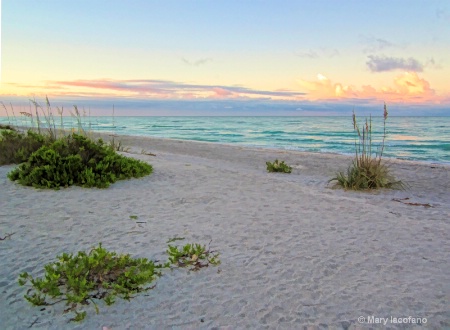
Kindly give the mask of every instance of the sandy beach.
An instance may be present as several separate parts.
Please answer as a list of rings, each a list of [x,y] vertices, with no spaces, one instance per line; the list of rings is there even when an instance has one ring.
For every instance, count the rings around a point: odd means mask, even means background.
[[[74,187],[57,191],[23,187],[11,181],[5,176],[14,166],[0,166],[0,237],[15,233],[0,242],[0,328],[5,329],[166,329],[290,329],[450,328],[450,166],[399,160],[388,161],[395,176],[409,185],[406,190],[382,190],[374,192],[355,192],[332,188],[327,182],[338,171],[345,171],[351,162],[351,156],[249,148],[229,145],[137,137],[120,137],[122,143],[131,148],[125,155],[153,164],[154,174],[143,178],[117,182],[107,189],[89,189]],[[93,307],[89,305],[87,318],[81,323],[67,323],[71,315],[61,313],[65,306],[34,307],[23,298],[27,288],[17,285],[18,274],[25,271],[33,275],[43,275],[43,266],[63,252],[87,251],[101,242],[105,248],[137,257],[164,260],[168,240],[174,237],[184,237],[180,244],[192,242],[207,244],[220,253],[221,265],[193,272],[183,269],[173,269],[157,280],[155,288],[136,297],[129,302],[119,299],[110,308],[100,304],[100,314],[96,315]],[[292,174],[267,173],[265,161],[283,160],[294,168]],[[423,326],[392,323],[397,319],[427,318]],[[379,318],[388,318],[387,325],[368,323]],[[141,224],[129,218],[136,214]],[[142,150],[157,156],[141,154]]]

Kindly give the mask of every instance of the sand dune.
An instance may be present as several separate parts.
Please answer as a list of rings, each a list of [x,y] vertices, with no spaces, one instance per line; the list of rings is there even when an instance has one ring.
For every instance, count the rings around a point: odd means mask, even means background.
[[[118,182],[105,190],[74,187],[58,191],[27,188],[7,180],[6,174],[13,166],[0,166],[0,238],[7,233],[16,234],[0,242],[0,288],[3,296],[0,302],[0,324],[2,329],[44,328],[55,329],[101,329],[105,326],[111,329],[273,329],[371,328],[380,326],[367,323],[368,318],[426,318],[426,328],[442,329],[450,325],[450,166],[391,160],[390,165],[395,176],[410,184],[405,191],[350,192],[332,188],[326,183],[337,171],[346,169],[352,159],[341,155],[255,149],[229,145],[134,137],[121,137],[122,142],[132,149],[126,155],[150,162],[154,167],[154,174],[144,178]],[[100,315],[89,307],[87,319],[80,324],[66,323],[70,316],[62,313],[62,306],[53,306],[41,311],[23,299],[26,289],[17,285],[18,274],[25,270],[34,275],[42,274],[43,265],[53,261],[57,254],[89,249],[101,242],[105,248],[137,256],[163,260],[168,238],[185,236],[185,242],[211,243],[211,248],[220,252],[221,265],[192,272],[180,269],[169,272],[158,280],[156,288],[127,302],[119,299],[112,307],[100,306]],[[293,174],[266,173],[264,164],[277,158],[294,167]],[[137,225],[129,215],[137,215],[142,223]],[[388,321],[387,328],[403,327]],[[142,149],[155,154],[151,156],[140,154]],[[362,315],[366,323],[358,323]]]

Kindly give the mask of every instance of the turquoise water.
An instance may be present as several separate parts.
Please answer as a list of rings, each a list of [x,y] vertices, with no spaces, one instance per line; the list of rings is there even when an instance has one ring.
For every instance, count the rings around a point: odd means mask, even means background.
[[[113,132],[117,134],[158,137],[235,144],[266,148],[274,148],[318,152],[331,152],[345,154],[353,154],[355,138],[351,117],[236,117],[114,117],[90,117],[83,126],[96,131]],[[388,157],[450,164],[450,117],[389,117],[387,123],[387,134],[384,155]],[[381,117],[373,118],[373,139],[377,145],[381,142],[383,125]],[[65,128],[76,127],[76,120],[68,117],[63,119]],[[20,117],[15,120],[18,125],[29,124],[29,119]],[[0,118],[0,122],[8,123],[8,118]]]

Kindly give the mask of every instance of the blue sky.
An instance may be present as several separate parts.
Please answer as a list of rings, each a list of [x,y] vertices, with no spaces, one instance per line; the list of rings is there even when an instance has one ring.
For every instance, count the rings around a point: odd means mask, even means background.
[[[39,0],[2,0],[2,73],[0,100],[26,109],[30,98],[41,100],[48,95],[53,104],[69,106],[74,103],[91,108],[94,113],[109,114],[113,103],[117,113],[124,115],[168,115],[219,114],[271,115],[301,114],[306,115],[349,114],[353,109],[370,112],[382,111],[383,102],[387,102],[396,115],[450,115],[450,5],[449,1],[331,1],[193,1]]]

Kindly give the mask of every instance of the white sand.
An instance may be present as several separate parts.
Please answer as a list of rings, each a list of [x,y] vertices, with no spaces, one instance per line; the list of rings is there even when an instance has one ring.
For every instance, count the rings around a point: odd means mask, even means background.
[[[392,160],[390,164],[395,175],[411,185],[406,191],[349,192],[332,189],[326,183],[339,170],[345,170],[352,159],[345,156],[244,148],[235,146],[146,138],[122,137],[123,144],[133,146],[130,156],[152,163],[155,173],[144,178],[118,182],[105,190],[74,187],[57,191],[28,188],[9,181],[6,176],[13,166],[0,166],[0,237],[14,233],[10,238],[0,241],[0,329],[46,328],[55,329],[100,329],[104,326],[114,329],[262,329],[369,328],[376,325],[358,324],[358,317],[397,318],[404,317],[427,318],[426,328],[439,329],[450,326],[450,166]],[[100,305],[100,314],[96,315],[91,304],[86,320],[79,324],[67,323],[70,314],[61,314],[63,306],[51,306],[42,311],[22,299],[27,289],[16,284],[19,273],[26,271],[34,275],[42,275],[43,264],[54,261],[57,254],[89,249],[101,242],[108,249],[138,257],[165,260],[166,240],[176,236],[187,238],[176,243],[197,242],[207,244],[212,239],[211,248],[220,252],[221,265],[191,272],[181,269],[170,271],[158,280],[156,288],[138,296],[129,302],[120,299],[111,307]],[[295,167],[292,174],[266,173],[265,162],[277,158]],[[411,198],[405,202],[430,204],[434,207],[415,206],[397,202],[393,198]],[[144,224],[136,224],[129,215],[137,215]],[[156,157],[139,154],[142,149],[155,153]],[[388,329],[398,326],[387,322]]]

